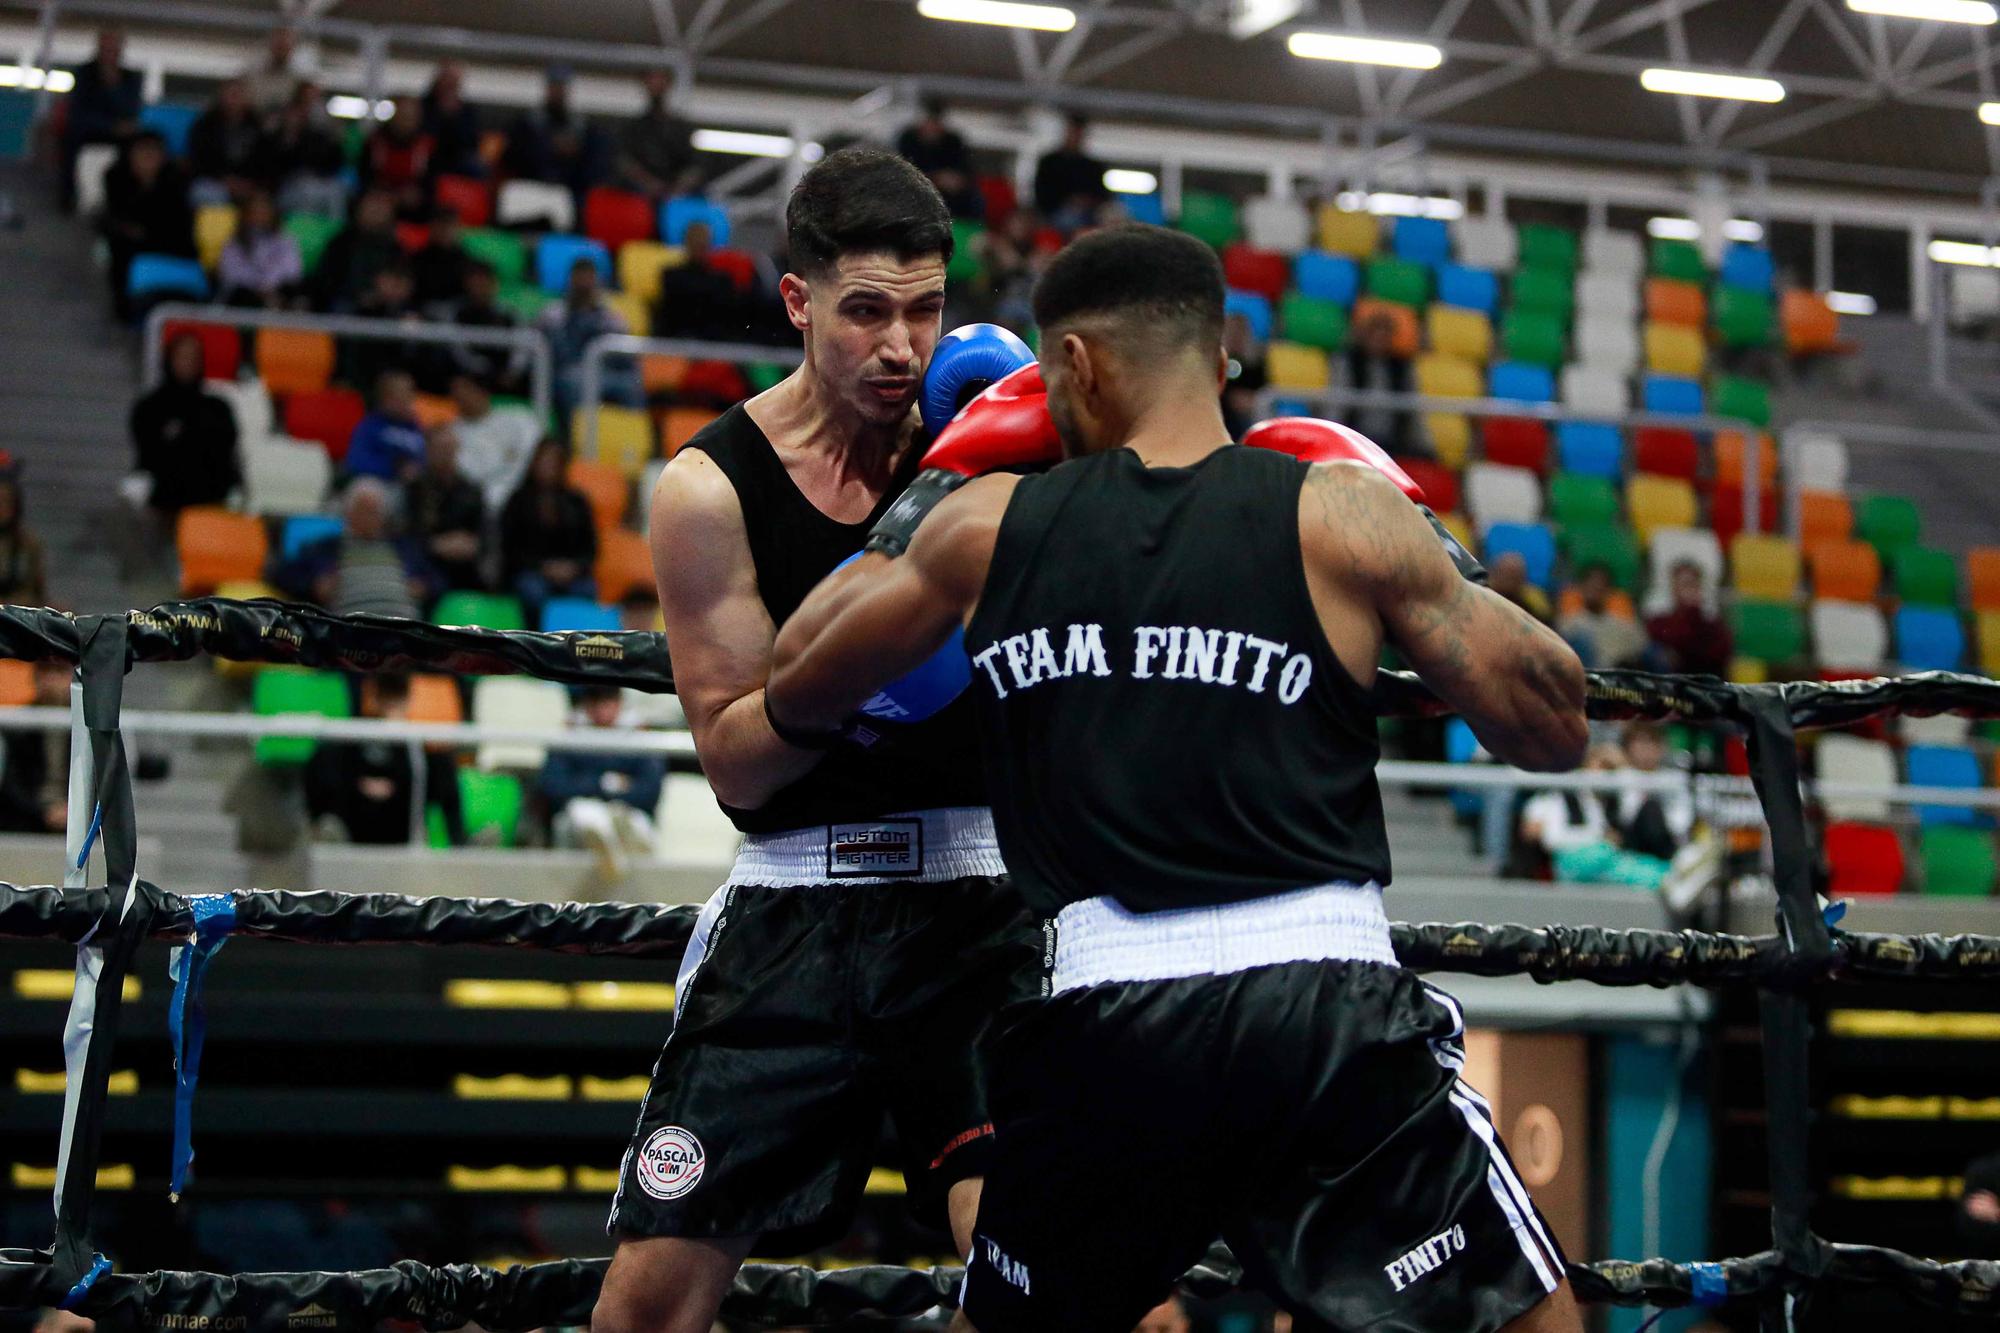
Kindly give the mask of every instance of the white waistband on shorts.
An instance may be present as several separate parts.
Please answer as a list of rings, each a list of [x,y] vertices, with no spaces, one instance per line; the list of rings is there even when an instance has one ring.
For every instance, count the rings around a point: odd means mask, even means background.
[[[1070,903],[1057,915],[1052,988],[1057,992],[1097,985],[1225,974],[1261,966],[1293,962],[1340,960],[1396,964],[1379,886],[1333,883],[1217,906],[1134,914],[1106,895]]]
[[[905,813],[768,834],[745,835],[725,884],[782,887],[849,883],[860,884],[920,883],[1005,875],[990,811],[987,807],[955,807]]]

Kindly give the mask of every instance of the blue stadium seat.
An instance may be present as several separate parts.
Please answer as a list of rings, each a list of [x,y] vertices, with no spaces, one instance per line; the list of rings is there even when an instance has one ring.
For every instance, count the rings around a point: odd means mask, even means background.
[[[1646,412],[1695,415],[1704,412],[1704,401],[1701,383],[1693,378],[1655,374],[1648,374],[1643,380],[1643,406]]]
[[[1769,292],[1773,288],[1775,274],[1772,253],[1764,247],[1738,243],[1732,245],[1725,251],[1720,269],[1720,279],[1723,285]]]
[[[1353,304],[1359,291],[1360,275],[1358,265],[1349,257],[1316,250],[1308,250],[1300,255],[1295,262],[1293,277],[1295,288],[1303,295],[1331,301],[1344,306]]]
[[[1394,252],[1399,258],[1431,265],[1441,264],[1449,260],[1451,255],[1451,240],[1449,228],[1443,220],[1426,217],[1400,217],[1394,221],[1392,243]]]
[[[602,243],[582,236],[567,234],[551,234],[543,237],[536,243],[535,258],[537,279],[542,290],[552,295],[560,295],[565,291],[570,270],[578,259],[594,260],[603,284],[608,288],[612,281],[611,255]]]
[[[1486,531],[1483,547],[1483,559],[1490,564],[1499,554],[1520,553],[1526,565],[1528,582],[1547,590],[1551,585],[1557,550],[1553,530],[1546,524],[1496,523]]]
[[[336,516],[312,514],[286,518],[280,533],[280,550],[282,560],[292,560],[304,549],[321,541],[344,534],[344,522]]]
[[[697,221],[708,223],[712,242],[716,247],[727,246],[730,236],[730,220],[727,211],[720,205],[699,196],[681,196],[667,199],[661,206],[659,229],[666,245],[682,244],[688,226]]]
[[[1916,745],[1910,747],[1906,755],[1907,781],[1910,785],[1975,790],[1983,785],[1978,756],[1969,748],[1945,745]],[[1934,805],[1917,805],[1916,812],[1919,822],[1925,825],[1949,824],[1975,826],[1982,823],[1981,813],[1970,807]]]
[[[1556,439],[1561,471],[1578,474],[1615,479],[1622,475],[1624,450],[1622,437],[1617,427],[1603,423],[1565,421],[1556,425]]]
[[[1546,367],[1520,362],[1503,362],[1492,367],[1489,375],[1488,394],[1494,398],[1533,402],[1552,402],[1555,398],[1555,384],[1552,372]]]
[[[186,155],[191,127],[203,112],[201,106],[167,102],[160,102],[142,107],[138,120],[142,128],[160,134],[175,157]]]
[[[1273,330],[1274,318],[1272,305],[1268,298],[1258,293],[1232,289],[1228,291],[1226,298],[1226,313],[1244,315],[1254,336],[1261,342],[1269,339]]]
[[[1318,410],[1313,403],[1303,399],[1285,398],[1273,399],[1271,406],[1271,417],[1311,417],[1317,415]]]
[[[1462,718],[1454,717],[1447,721],[1444,737],[1445,760],[1451,763],[1473,763],[1480,747],[1477,738]],[[1456,789],[1449,794],[1454,810],[1464,817],[1476,816],[1484,803],[1486,789]]]
[[[1437,278],[1437,299],[1442,304],[1474,310],[1492,316],[1498,308],[1499,286],[1497,275],[1486,269],[1446,263],[1439,268]]]
[[[140,254],[133,258],[127,277],[127,295],[133,299],[148,298],[160,299],[181,296],[199,300],[207,298],[209,291],[208,277],[197,259],[155,254]]]
[[[542,611],[540,629],[544,632],[579,631],[587,632],[619,631],[622,627],[617,608],[582,598],[559,597],[548,600]]]
[[[1156,192],[1147,194],[1120,194],[1116,200],[1123,205],[1132,221],[1161,226],[1166,225],[1166,214],[1161,196]]]
[[[1897,611],[1894,620],[1896,659],[1911,670],[1959,670],[1962,664],[1965,648],[1964,631],[1956,613],[1944,609],[1905,606]]]

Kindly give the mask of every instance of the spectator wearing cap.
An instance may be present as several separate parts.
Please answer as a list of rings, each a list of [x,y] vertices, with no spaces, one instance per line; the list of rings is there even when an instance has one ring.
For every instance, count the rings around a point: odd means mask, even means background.
[[[459,441],[456,423],[447,421],[432,426],[427,433],[423,468],[405,483],[403,508],[406,531],[423,543],[426,553],[450,589],[483,590],[489,585],[485,572],[486,538],[486,508],[480,487],[459,471]]]
[[[1670,576],[1671,602],[1669,609],[1646,620],[1645,631],[1650,642],[1649,663],[1655,669],[1676,673],[1726,675],[1733,652],[1733,635],[1727,622],[1707,608],[1705,581],[1699,564],[1684,559],[1673,566]]]
[[[243,81],[234,78],[219,85],[209,105],[190,127],[187,154],[192,175],[191,200],[198,205],[220,203],[242,199],[252,186],[263,131]]]
[[[135,135],[106,175],[104,212],[100,224],[110,255],[109,275],[115,308],[123,319],[136,314],[125,290],[132,261],[138,254],[159,254],[190,257],[195,254],[188,177],[170,157],[163,137],[149,132]]]
[[[376,379],[374,407],[353,429],[344,463],[345,473],[354,478],[374,478],[395,484],[411,479],[422,467],[426,449],[425,435],[415,416],[416,386],[413,377],[404,370],[386,370]]]
[[[1695,814],[1691,792],[1685,789],[1668,792],[1643,791],[1635,787],[1620,791],[1613,817],[1623,848],[1638,853],[1670,861],[1688,841],[1693,830]],[[1665,733],[1657,723],[1642,719],[1626,723],[1620,734],[1621,749],[1631,772],[1648,775],[1661,773],[1669,752]]]
[[[260,188],[251,190],[243,202],[235,231],[222,250],[218,264],[217,284],[219,300],[228,305],[254,308],[283,309],[302,299],[303,261],[296,239],[282,228],[275,204],[268,192]]]
[[[658,807],[667,771],[666,757],[658,754],[564,749],[548,752],[537,785],[551,812],[551,833],[556,846],[589,848],[596,856],[599,875],[607,881],[622,878],[631,857],[651,858],[657,839],[651,813]],[[612,686],[585,686],[577,691],[578,721],[587,729],[615,730],[623,727],[621,691]]]
[[[85,145],[120,143],[136,131],[142,104],[142,78],[139,72],[123,67],[124,33],[118,28],[104,28],[98,32],[93,60],[70,71],[74,84],[65,101],[66,116],[62,140],[62,196],[66,207],[74,207],[75,162]]]
[[[464,65],[455,59],[440,62],[422,99],[422,127],[434,142],[433,164],[437,173],[480,177],[485,175],[485,166],[480,157],[482,130],[479,114],[463,97]]]
[[[976,219],[983,215],[984,205],[976,184],[971,154],[963,136],[946,122],[947,105],[941,98],[931,97],[923,101],[919,118],[898,136],[897,152],[932,180],[954,217]]]
[[[639,115],[624,124],[618,135],[616,170],[620,186],[656,200],[669,196],[694,192],[700,183],[691,138],[693,129],[670,109],[674,75],[665,69],[652,69],[641,76],[646,105]]]
[[[528,610],[531,621],[538,621],[541,609],[553,596],[595,598],[594,566],[598,545],[594,519],[586,498],[566,481],[568,448],[555,438],[544,438],[537,446],[524,479],[501,515],[500,544],[506,580]]]
[[[410,843],[422,828],[413,747],[401,741],[323,741],[315,749],[302,776],[307,809],[322,840],[339,840],[358,845],[398,845]],[[422,803],[440,809],[448,842],[457,846],[466,842],[456,767],[449,753],[425,750]],[[363,717],[395,722],[408,718],[410,685],[407,675],[375,672],[361,679],[358,712]]]
[[[1067,115],[1062,143],[1039,159],[1034,180],[1034,206],[1054,226],[1068,235],[1091,224],[1098,210],[1110,197],[1104,182],[1105,164],[1085,150],[1089,121],[1081,113]]]
[[[236,420],[227,403],[205,388],[203,343],[195,333],[183,331],[172,339],[166,351],[166,378],[134,403],[128,422],[135,452],[135,473],[143,479],[146,506],[168,523],[186,506],[223,504],[242,481]]]
[[[604,136],[571,106],[572,70],[560,62],[547,66],[542,103],[519,117],[510,129],[503,161],[509,176],[564,185],[579,197],[609,174]]]

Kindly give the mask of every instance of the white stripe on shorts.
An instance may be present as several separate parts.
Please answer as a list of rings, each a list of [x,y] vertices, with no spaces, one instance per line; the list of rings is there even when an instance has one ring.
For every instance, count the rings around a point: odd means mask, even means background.
[[[1561,1275],[1552,1268],[1557,1250],[1549,1241],[1531,1201],[1515,1175],[1486,1113],[1460,1092],[1470,1091],[1461,1079],[1449,1096],[1474,1133],[1486,1145],[1489,1154],[1488,1185],[1497,1202],[1509,1219],[1518,1242],[1547,1291],[1553,1292],[1559,1284]]]

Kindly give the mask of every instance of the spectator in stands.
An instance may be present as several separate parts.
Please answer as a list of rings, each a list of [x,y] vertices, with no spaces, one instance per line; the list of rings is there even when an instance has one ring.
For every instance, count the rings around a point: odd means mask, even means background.
[[[1240,440],[1249,427],[1259,419],[1257,396],[1267,383],[1263,348],[1256,338],[1247,317],[1239,312],[1228,314],[1225,319],[1224,346],[1228,356],[1227,375],[1222,394],[1222,405],[1225,424],[1234,439]]]
[[[493,392],[518,393],[526,387],[530,354],[525,349],[451,344],[440,358],[447,381],[462,374],[477,378]],[[465,296],[449,311],[448,322],[467,328],[512,329],[520,324],[515,314],[500,303],[498,274],[484,260],[470,259],[464,270]]]
[[[1002,224],[981,234],[976,241],[984,255],[990,295],[990,319],[1024,335],[1033,325],[1031,292],[1049,256],[1036,245],[1041,219],[1031,208],[1017,208]]]
[[[1062,144],[1044,155],[1038,163],[1034,181],[1034,207],[1054,226],[1067,235],[1091,224],[1099,207],[1110,198],[1104,183],[1105,164],[1084,149],[1089,120],[1081,113],[1067,115]]]
[[[1649,889],[1659,887],[1669,866],[1666,860],[1621,849],[1619,835],[1609,807],[1609,794],[1558,789],[1541,791],[1526,802],[1520,816],[1520,839],[1546,853],[1558,881],[1581,884],[1620,884]],[[1583,766],[1587,772],[1614,772],[1624,767],[1624,756],[1615,745],[1593,746]]]
[[[503,161],[508,175],[567,186],[578,197],[609,174],[603,135],[570,105],[571,69],[558,61],[547,66],[542,104],[518,118],[510,130]]]
[[[1652,669],[1687,674],[1726,675],[1733,652],[1733,636],[1728,623],[1708,609],[1704,577],[1700,564],[1686,559],[1675,564],[1670,573],[1671,608],[1646,620],[1645,631],[1652,644],[1648,664]]]
[[[545,433],[543,423],[532,409],[519,405],[494,406],[488,385],[478,376],[462,373],[451,382],[451,396],[458,411],[456,430],[458,471],[480,488],[488,515],[499,516],[521,485]]]
[[[983,201],[977,188],[970,151],[963,137],[946,122],[947,105],[941,98],[929,97],[924,100],[919,118],[901,133],[897,141],[897,152],[931,179],[955,217],[976,219],[983,215]]]
[[[661,273],[660,296],[653,310],[652,331],[656,337],[728,340],[740,336],[743,321],[738,291],[733,278],[712,265],[711,227],[704,221],[689,224],[683,239],[686,261]]]
[[[509,500],[501,516],[500,542],[505,578],[529,612],[531,623],[539,620],[540,609],[553,596],[595,598],[594,567],[598,547],[594,518],[586,498],[566,481],[568,448],[556,438],[543,438],[535,449],[525,480]]]
[[[372,386],[386,370],[420,367],[433,352],[435,345],[414,340],[399,342],[353,338],[342,340],[336,355],[340,378],[358,387]],[[372,285],[350,313],[367,318],[397,321],[413,325],[422,322],[414,301],[414,273],[409,260],[399,252],[374,274]]]
[[[630,332],[622,316],[602,300],[601,276],[594,260],[580,257],[571,267],[564,298],[544,309],[536,324],[550,346],[554,366],[556,407],[564,424],[581,396],[584,353],[592,341],[606,334]],[[605,401],[635,406],[644,404],[635,364],[628,358],[607,358],[603,365],[602,396]]]
[[[61,833],[66,829],[70,739],[65,731],[34,729],[5,729],[0,739],[0,833]],[[72,668],[66,663],[40,662],[34,667],[34,703],[39,706],[69,708]]]
[[[217,270],[217,298],[228,305],[282,310],[301,301],[303,293],[303,272],[301,254],[295,237],[282,229],[276,205],[267,190],[252,189],[242,203],[235,232],[222,250]]]
[[[253,109],[263,117],[273,116],[292,102],[302,82],[296,32],[290,27],[282,26],[272,30],[269,36],[265,59],[242,74],[241,79]]]
[[[346,212],[348,189],[342,177],[345,156],[325,112],[323,92],[318,85],[307,82],[298,84],[294,96],[274,115],[261,142],[255,175],[276,195],[282,213],[302,212],[337,218]]]
[[[391,534],[392,493],[386,483],[367,475],[351,481],[342,496],[343,533],[314,542],[275,566],[270,580],[285,596],[316,602],[340,614],[374,614],[414,618],[443,590],[443,581],[417,541]]]
[[[1614,818],[1622,846],[1630,851],[1670,861],[1686,845],[1694,826],[1694,806],[1690,791],[1648,792],[1634,788],[1620,792]],[[1668,754],[1665,734],[1658,724],[1644,719],[1627,723],[1620,734],[1621,748],[1631,772],[1651,775],[1660,772]]]
[[[427,433],[423,468],[404,487],[403,513],[405,529],[421,542],[449,589],[484,590],[488,585],[485,569],[486,508],[480,487],[460,472],[458,426],[448,421],[435,424]]]
[[[659,805],[667,771],[665,755],[619,751],[564,750],[549,750],[537,785],[550,811],[552,839],[558,847],[586,847],[596,855],[599,875],[608,881],[623,877],[630,857],[651,858],[657,837],[652,815]],[[621,715],[622,694],[615,686],[583,686],[577,691],[578,721],[589,728],[616,729],[624,725]]]
[[[1551,612],[1549,600],[1545,592],[1528,581],[1528,567],[1524,556],[1516,550],[1501,553],[1488,562],[1489,587],[1544,624],[1549,623]]]
[[[618,136],[616,170],[619,185],[659,201],[667,196],[699,192],[699,179],[691,140],[692,128],[671,110],[673,72],[663,68],[649,70],[641,77],[647,103],[641,113],[622,127]]]
[[[365,142],[359,164],[362,181],[367,188],[387,191],[393,196],[398,216],[406,221],[421,221],[428,215],[429,182],[433,169],[435,143],[423,127],[421,103],[415,97],[397,97],[390,119],[376,127]]]
[[[226,402],[205,388],[203,343],[195,333],[184,331],[175,335],[166,349],[166,378],[155,388],[135,401],[128,421],[135,452],[134,471],[146,480],[146,505],[169,527],[181,509],[195,505],[221,505],[242,482],[236,419]]]
[[[187,176],[170,157],[163,137],[151,132],[136,135],[107,174],[101,230],[107,242],[114,307],[123,319],[136,313],[125,291],[132,260],[141,253],[190,257],[194,255],[193,221]]]
[[[462,226],[457,212],[449,208],[438,208],[431,213],[426,243],[412,257],[415,304],[427,314],[448,318],[450,309],[465,296],[467,270],[471,262],[462,245]]]
[[[40,538],[25,525],[18,465],[8,456],[0,452],[0,603],[41,606],[48,603],[45,548]]]
[[[123,68],[124,33],[118,28],[104,28],[98,32],[93,60],[70,71],[75,83],[65,102],[66,116],[62,139],[62,178],[60,184],[65,207],[74,207],[75,162],[83,146],[120,143],[137,131],[142,101],[142,79],[139,71]]]
[[[359,845],[403,845],[421,837],[422,818],[410,744],[399,741],[322,741],[305,767],[303,781],[307,810],[321,841],[340,840]],[[423,804],[440,808],[449,842],[456,846],[466,842],[456,765],[448,753],[424,750]],[[358,713],[364,717],[400,722],[408,718],[410,685],[407,675],[375,672],[361,678]]]
[[[481,177],[486,174],[480,155],[482,129],[478,113],[463,97],[464,66],[458,60],[445,60],[440,62],[422,99],[422,129],[432,139],[434,168],[437,173]]]
[[[1408,393],[1411,385],[1411,361],[1397,345],[1397,321],[1387,308],[1376,307],[1367,311],[1353,326],[1348,353],[1348,381],[1351,388],[1373,392]],[[1347,420],[1394,455],[1409,452],[1408,413],[1375,408],[1357,408]]]
[[[1560,615],[1556,628],[1577,652],[1586,666],[1595,669],[1634,666],[1647,650],[1646,636],[1629,609],[1629,600],[1618,593],[1607,566],[1595,562],[1584,567],[1574,585],[1581,603]]]
[[[192,175],[191,200],[196,206],[241,200],[251,188],[258,167],[263,131],[244,83],[236,78],[220,83],[209,105],[190,127],[187,156]]]
[[[398,484],[410,480],[422,468],[426,451],[426,440],[416,415],[416,385],[413,377],[404,370],[386,370],[376,379],[374,407],[354,428],[344,462],[344,472],[353,478],[373,478]]]
[[[1982,1155],[1968,1164],[1963,1173],[1964,1184],[1957,1206],[1957,1252],[1973,1258],[2000,1259],[2000,1153]]]
[[[377,272],[404,257],[395,233],[395,197],[381,189],[367,189],[357,199],[350,222],[327,245],[314,276],[314,305],[321,310],[349,312],[371,291]]]

